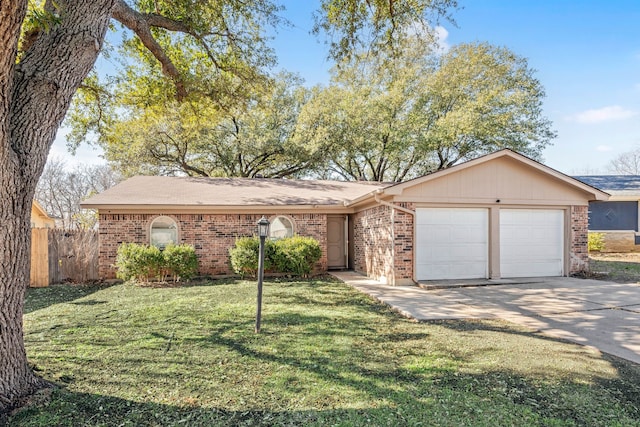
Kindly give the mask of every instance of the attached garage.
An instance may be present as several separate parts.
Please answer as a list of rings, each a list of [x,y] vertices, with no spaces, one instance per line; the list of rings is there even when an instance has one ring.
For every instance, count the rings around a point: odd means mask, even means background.
[[[432,174],[383,188],[349,204],[357,210],[354,218],[356,247],[363,241],[361,258],[356,260],[356,269],[387,283],[395,284],[436,280],[492,279],[526,277],[563,276],[588,270],[587,229],[589,200],[607,200],[608,194],[510,150],[502,150]]]

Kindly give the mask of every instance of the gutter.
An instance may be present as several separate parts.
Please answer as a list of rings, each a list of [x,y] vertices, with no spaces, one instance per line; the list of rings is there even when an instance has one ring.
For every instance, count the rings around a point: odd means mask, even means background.
[[[378,204],[386,206],[414,216],[415,216],[415,211],[399,206],[393,204],[389,202],[382,200],[379,198],[379,194],[383,194],[384,190],[378,190],[376,191],[371,193],[374,197],[374,199]]]

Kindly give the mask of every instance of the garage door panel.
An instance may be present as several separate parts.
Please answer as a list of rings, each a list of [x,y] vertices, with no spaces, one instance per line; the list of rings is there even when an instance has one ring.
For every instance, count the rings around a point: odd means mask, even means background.
[[[560,210],[508,209],[501,209],[500,214],[500,268],[502,277],[514,277],[559,276],[563,274],[564,258],[564,211]]]
[[[461,239],[466,239],[467,241],[485,243],[487,240],[487,229],[482,227],[467,228],[464,232],[457,236]]]
[[[482,278],[488,277],[488,210],[484,209],[442,208],[417,209],[416,216],[416,275],[419,280]]]

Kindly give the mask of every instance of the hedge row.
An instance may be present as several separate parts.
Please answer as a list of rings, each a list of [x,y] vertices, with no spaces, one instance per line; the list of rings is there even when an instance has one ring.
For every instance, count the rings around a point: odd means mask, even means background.
[[[176,282],[182,279],[187,280],[195,276],[198,270],[198,262],[194,247],[189,245],[168,245],[161,251],[158,247],[133,243],[124,243],[119,246],[116,259],[117,277],[124,280],[134,280],[138,282],[148,282],[154,279],[160,281],[171,279]]]
[[[306,277],[312,272],[315,265],[321,257],[322,252],[318,241],[310,237],[294,236],[294,237],[265,241],[265,271],[288,274],[298,276]],[[259,249],[259,237],[244,237],[237,239],[235,245],[229,250],[231,265],[234,272],[242,277],[246,276],[257,277]]]

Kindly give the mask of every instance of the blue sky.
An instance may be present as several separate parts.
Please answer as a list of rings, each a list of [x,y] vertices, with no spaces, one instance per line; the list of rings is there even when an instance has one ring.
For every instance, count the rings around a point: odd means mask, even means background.
[[[473,41],[485,41],[508,48],[527,59],[546,90],[544,114],[552,120],[558,136],[543,154],[545,164],[568,174],[587,173],[606,173],[608,162],[620,154],[640,147],[640,0],[597,1],[593,0],[461,0],[462,9],[454,14],[457,27],[444,23],[445,42],[450,45]],[[327,59],[327,49],[322,41],[309,34],[312,26],[312,12],[318,6],[315,0],[283,0],[287,10],[284,14],[294,26],[278,30],[273,44],[279,59],[279,68],[299,73],[309,85],[327,82],[330,63]],[[68,162],[99,162],[98,152],[83,147],[76,159]],[[53,149],[54,155],[64,155],[64,142],[59,137]]]

